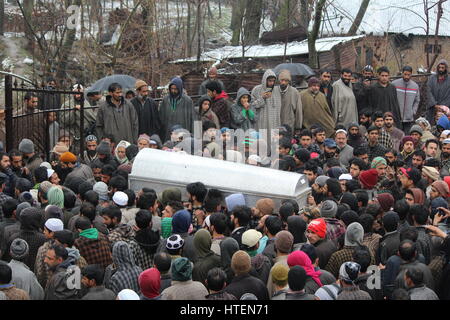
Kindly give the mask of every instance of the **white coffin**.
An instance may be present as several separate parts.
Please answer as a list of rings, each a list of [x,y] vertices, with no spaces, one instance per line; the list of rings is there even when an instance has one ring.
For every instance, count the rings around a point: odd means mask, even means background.
[[[245,195],[247,206],[254,206],[257,200],[264,198],[272,198],[275,202],[278,209],[282,200],[291,199],[297,201],[301,208],[305,206],[307,197],[310,192],[306,176],[300,174],[255,166],[173,152],[163,151],[147,148],[139,152],[133,164],[132,172],[129,176],[129,187],[136,192],[145,187],[151,188],[159,193],[170,187],[179,187],[183,195],[183,199],[187,199],[186,188],[187,184],[200,181],[205,184],[207,188],[215,188],[223,192],[225,196],[235,193],[241,193]]]

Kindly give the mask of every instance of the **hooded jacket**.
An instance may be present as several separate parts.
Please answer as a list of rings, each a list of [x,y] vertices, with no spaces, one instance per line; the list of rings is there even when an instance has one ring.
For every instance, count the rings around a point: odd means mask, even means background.
[[[210,97],[206,95],[207,96],[202,96],[199,100],[198,105],[199,109],[198,111],[200,120],[203,122],[209,121],[213,122],[218,130],[220,127],[219,119],[218,118],[214,111],[212,111],[211,104],[212,106],[212,101]],[[208,101],[210,102],[210,106],[207,111],[203,111],[202,109],[202,105],[204,101]]]
[[[194,239],[194,245],[198,256],[198,260],[194,263],[194,267],[192,273],[192,281],[198,281],[204,283],[207,276],[208,271],[216,267],[221,267],[221,260],[220,256],[216,255],[210,248],[211,248],[212,241],[210,233],[205,229],[201,229],[196,232]]]
[[[123,140],[128,141],[137,141],[139,125],[139,120],[135,109],[133,105],[123,97],[121,97],[120,107],[117,107],[112,101],[112,96],[107,96],[104,102],[100,103],[99,106],[96,119],[96,131],[98,136],[101,137],[108,135],[112,135],[115,141],[119,141]]]
[[[450,107],[450,78],[448,75],[448,62],[442,58],[437,65],[444,64],[447,72],[443,80],[445,81],[439,82],[439,74],[431,75],[428,80],[427,85],[428,106],[427,119],[430,123],[434,123],[434,112],[435,114],[434,105],[444,105]]]
[[[109,288],[117,295],[121,290],[126,289],[130,289],[134,291],[139,294],[140,290],[138,282],[138,278],[140,274],[144,270],[135,264],[135,261],[131,250],[126,242],[122,241],[118,241],[113,247],[112,253],[113,257],[113,262],[116,268],[116,272],[112,276],[109,282]]]
[[[267,80],[270,76],[276,78],[275,73],[270,69],[265,72],[263,76],[261,85],[254,87],[251,93],[252,97],[253,104],[256,110],[256,120],[257,118],[256,127],[257,130],[263,129],[267,129],[269,134],[271,130],[281,125],[281,120],[280,116],[281,112],[281,98],[280,91],[273,89],[271,98],[265,99],[263,98],[263,94],[270,90],[267,87]],[[270,142],[270,139],[266,140]],[[267,136],[270,138],[270,135]]]
[[[237,97],[236,99],[236,103],[232,105],[231,111],[232,119],[232,127],[235,129],[242,129],[244,132],[250,129],[254,129],[257,120],[256,117],[256,111],[255,106],[252,102],[252,97],[249,91],[242,87],[238,91]],[[245,110],[241,103],[241,99],[244,95],[248,95],[250,107],[249,110]]]
[[[37,253],[40,247],[45,243],[46,239],[44,235],[39,231],[40,229],[42,219],[42,215],[39,209],[32,207],[23,210],[20,215],[21,227],[20,231],[11,235],[10,240],[8,247],[9,248],[13,240],[17,238],[21,238],[27,242],[29,246],[29,253],[27,258],[23,261],[31,270],[35,270],[34,269]]]
[[[170,129],[175,125],[180,125],[191,133],[193,132],[194,108],[191,98],[184,93],[183,86],[183,82],[181,78],[175,77],[170,81],[169,87],[175,85],[179,92],[177,96],[173,97],[170,93],[165,97],[163,99],[160,106],[160,117],[162,125],[161,135],[162,141],[166,141],[170,139]]]
[[[221,265],[227,276],[227,283],[231,283],[231,282],[234,277],[234,273],[232,269],[231,268],[231,261],[233,254],[239,250],[239,244],[234,238],[228,237],[226,238],[220,242],[221,260]]]

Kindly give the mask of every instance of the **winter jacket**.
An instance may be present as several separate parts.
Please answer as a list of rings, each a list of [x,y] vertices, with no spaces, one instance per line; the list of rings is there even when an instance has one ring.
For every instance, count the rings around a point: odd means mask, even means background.
[[[88,165],[81,163],[78,162],[71,172],[67,175],[65,180],[64,181],[64,182],[67,186],[66,182],[67,182],[74,178],[80,178],[89,182],[95,182],[95,181],[92,169]]]
[[[231,126],[235,129],[241,129],[245,132],[250,129],[254,129],[256,122],[256,111],[255,106],[252,102],[252,97],[249,91],[242,87],[238,91],[236,101],[236,103],[232,105],[231,109],[232,121]],[[247,110],[242,106],[240,101],[243,95],[248,95],[249,99],[248,103],[250,104],[250,108]]]
[[[211,110],[215,113],[219,120],[220,128],[224,127],[228,127],[229,129],[231,122],[231,112],[230,107],[226,99],[228,99],[228,96],[224,91],[212,100]]]
[[[47,119],[47,114],[37,112],[39,111],[34,109],[22,111],[21,107],[17,113],[17,115],[26,114],[26,115],[19,117],[14,117],[12,120],[12,136],[13,142],[12,146],[17,149],[21,141],[24,138],[30,139],[34,144],[34,148],[35,152],[43,152],[47,150],[45,137],[47,136],[46,127]],[[48,147],[53,148],[54,144]]]
[[[132,98],[130,101],[134,107],[138,118],[139,126],[138,135],[146,134],[150,136],[154,134],[160,135],[162,126],[161,122],[158,108],[158,104],[152,99],[148,97],[142,103],[139,97]]]
[[[320,270],[320,268],[315,268],[315,271],[320,271],[321,273],[319,277],[320,281],[324,287],[324,285],[329,285],[335,283],[336,283],[336,278],[329,272],[325,270]],[[311,276],[307,276],[304,289],[306,293],[310,294],[314,294],[320,287],[317,283]]]
[[[55,271],[51,277],[48,281],[45,290],[45,300],[76,300],[80,298],[80,291],[75,288],[71,289],[67,286],[70,282],[70,278],[74,271],[73,267],[75,263],[74,258],[69,257],[57,267]]]
[[[397,254],[400,242],[400,235],[398,231],[397,231],[386,233],[381,239],[377,254],[377,260],[376,258],[377,265],[380,263],[384,265],[386,265],[388,259],[392,256],[396,254]]]
[[[251,293],[255,295],[259,300],[268,300],[270,299],[267,288],[263,282],[259,279],[247,273],[237,276],[235,276],[231,283],[223,290],[233,295],[239,300],[245,293]]]
[[[439,300],[439,299],[435,292],[429,288],[424,285],[419,286],[413,287],[408,289],[408,293],[412,301],[413,300]]]
[[[27,258],[23,262],[31,269],[29,270],[34,270],[34,267],[38,250],[42,246],[46,240],[45,236],[39,230],[41,223],[42,216],[39,210],[34,208],[28,208],[23,210],[20,217],[21,223],[21,227],[20,231],[15,233],[11,235],[8,247],[9,248],[12,241],[17,238],[21,238],[27,242],[29,246],[29,253]]]
[[[202,122],[202,124],[207,121],[211,121],[215,124],[217,129],[220,129],[220,123],[218,118],[216,114],[211,110],[212,101],[210,97],[206,95],[206,96],[201,97],[198,102],[198,111],[199,117]],[[202,105],[204,101],[208,101],[210,102],[210,106],[207,111],[203,111],[202,109]]]
[[[138,137],[139,125],[139,121],[134,106],[128,101],[122,97],[119,108],[112,101],[112,96],[107,96],[105,101],[99,104],[96,120],[96,132],[98,137],[103,137],[107,135],[112,135],[115,141],[119,141],[123,140],[131,142],[136,142]]]
[[[368,99],[368,92],[370,87],[366,87],[363,83],[362,81],[352,84],[352,87],[353,91],[357,104],[357,106],[358,114],[369,106]]]
[[[417,244],[418,248],[418,252],[422,253],[425,259],[425,264],[427,265],[430,263],[431,259],[432,245],[431,241],[431,237],[428,235],[424,226],[418,226],[416,228],[418,232]]]
[[[250,275],[255,277],[259,279],[264,283],[267,283],[269,277],[272,264],[268,257],[263,254],[257,254],[257,255],[251,258],[251,262],[252,268],[250,272]]]
[[[121,241],[129,242],[133,240],[135,235],[135,232],[131,226],[124,224],[120,224],[108,234],[108,239],[110,242],[112,248],[116,242]]]
[[[332,116],[332,114],[328,105],[324,94],[320,92],[314,95],[311,90],[307,89],[300,94],[302,103],[303,111],[303,127],[310,129],[313,124],[319,124],[325,131],[327,137],[332,137],[335,131],[335,122]]]
[[[402,122],[413,122],[415,114],[417,113],[420,101],[420,90],[419,86],[415,81],[411,80],[406,83],[401,77],[400,79],[394,80],[391,84],[396,88],[398,103],[399,101],[400,113]]]
[[[172,281],[172,285],[164,290],[161,294],[161,300],[206,300],[206,296],[208,295],[208,291],[204,285],[201,282],[189,280],[187,281]]]
[[[39,283],[34,273],[22,262],[13,259],[8,263],[12,270],[12,278],[11,282],[14,283],[17,288],[23,290],[29,294],[31,300],[42,300],[44,297],[44,291],[42,287]]]
[[[204,284],[209,270],[221,266],[221,258],[217,255],[210,249],[212,241],[209,232],[204,230],[198,230],[194,237],[194,245],[197,252],[198,259],[194,264],[192,275],[192,280],[201,282]]]
[[[285,300],[315,300],[315,298],[313,294],[309,294],[304,290],[300,291],[302,292],[289,292],[289,291],[285,293]]]
[[[292,130],[297,129],[301,129],[303,122],[303,116],[302,103],[300,95],[296,88],[289,85],[285,91],[281,90],[280,86],[276,86],[275,89],[280,91],[281,99],[281,123],[282,125],[286,124],[290,126]]]
[[[275,129],[281,125],[281,120],[280,116],[281,112],[281,96],[279,90],[273,90],[271,98],[264,99],[263,94],[269,90],[267,87],[267,79],[270,77],[276,77],[275,73],[270,69],[265,72],[263,76],[261,85],[255,86],[251,93],[252,97],[251,99],[254,106],[256,110],[256,120],[257,118],[256,127],[257,130],[264,129],[268,130],[268,135],[270,132],[270,130]],[[268,138],[267,141],[271,141]]]
[[[194,109],[193,103],[190,97],[184,94],[183,85],[183,81],[179,78],[173,78],[169,86],[174,85],[178,88],[179,93],[177,97],[172,97],[170,94],[163,98],[159,110],[162,127],[161,134],[161,140],[166,141],[170,139],[170,128],[175,125],[180,125],[191,133],[193,133]]]
[[[368,98],[369,107],[372,112],[380,111],[384,114],[386,112],[392,112],[394,116],[394,120],[398,128],[401,124],[401,117],[399,105],[397,97],[396,89],[393,85],[389,83],[386,87],[382,86],[378,81],[370,87]]]
[[[353,154],[354,148],[348,144],[347,144],[341,149],[339,149],[339,160],[341,165],[345,167],[348,167],[349,165],[349,161],[353,158],[354,158]]]
[[[78,248],[80,253],[84,258],[88,264],[98,264],[105,268],[112,263],[112,259],[110,245],[109,241],[106,236],[98,232],[96,228],[93,228],[82,231],[79,236],[75,241],[75,247]]]
[[[91,109],[85,107],[91,107],[87,100],[84,101],[84,117],[83,130],[80,134],[81,116],[81,111],[75,108],[76,105],[80,105],[81,101],[76,101],[73,97],[72,99],[65,102],[62,107],[65,111],[59,113],[59,117],[58,122],[60,126],[60,129],[62,129],[69,133],[77,142],[83,137],[89,128],[95,125],[97,109]],[[84,141],[81,142],[84,143]]]
[[[153,265],[153,257],[156,252],[158,246],[160,241],[160,237],[158,232],[155,232],[150,229],[142,229],[138,231],[137,230],[134,240],[128,243],[135,259],[135,263],[144,270],[151,268]]]
[[[337,251],[337,248],[334,242],[330,240],[327,240],[323,239],[325,240],[320,240],[313,244],[316,249],[317,256],[319,259],[319,268],[324,269],[333,253]]]
[[[353,92],[352,88],[352,84],[347,85],[340,79],[333,84],[333,92],[332,96],[333,112],[334,120],[336,121],[336,125],[342,125],[346,128],[352,123],[358,123],[358,112],[356,99]]]
[[[322,82],[320,85],[320,92],[324,94],[326,98],[327,104],[331,113],[333,113],[333,104],[332,100],[333,92],[334,89],[331,83],[331,82],[325,86]],[[325,93],[325,89],[327,89],[327,93]]]
[[[414,262],[404,262],[404,261],[400,264],[399,271],[395,280],[395,288],[400,288],[407,289],[405,285],[404,278],[404,274],[408,268],[413,267],[420,269],[423,273],[423,283],[429,288],[433,290],[435,289],[435,285],[433,276],[432,275],[431,271],[428,266],[422,263],[417,260],[412,261]]]
[[[89,288],[87,293],[83,296],[81,300],[116,300],[116,296],[117,296],[114,292],[108,289],[103,286],[97,286],[95,287]]]
[[[114,244],[112,252],[114,267],[115,265],[115,271],[111,278],[109,282],[109,288],[117,295],[121,290],[126,289],[131,289],[140,294],[140,289],[138,279],[139,275],[143,272],[142,268],[136,265],[132,252],[127,243],[123,241],[119,241]]]

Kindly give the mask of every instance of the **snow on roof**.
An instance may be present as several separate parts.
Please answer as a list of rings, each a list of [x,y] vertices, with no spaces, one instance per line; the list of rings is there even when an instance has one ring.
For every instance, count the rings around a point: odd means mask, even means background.
[[[276,44],[272,45],[259,45],[249,46],[245,48],[245,57],[248,58],[276,57],[284,56],[285,48],[285,44]],[[241,58],[243,54],[242,51],[242,46],[227,46],[210,51],[203,52],[200,59],[202,61],[220,61],[226,59]],[[316,42],[316,48],[317,52],[326,52],[331,50],[335,46],[340,43],[346,42],[363,37],[362,34],[358,36],[348,37],[335,37],[318,39]],[[298,41],[287,43],[286,56],[302,55],[308,53],[308,40],[304,40],[299,42]],[[185,58],[172,61],[172,63],[194,62],[198,61],[196,57]]]
[[[357,34],[366,33],[382,34],[386,32],[420,35],[426,35],[426,26],[423,0],[371,0]],[[329,2],[327,9],[327,14],[322,31],[322,36],[327,35],[337,35],[347,33],[351,26],[353,21],[357,14],[362,0],[357,1],[339,0],[334,0]],[[441,19],[439,30],[439,36],[450,36],[450,2],[443,2],[443,9],[444,13]],[[437,4],[429,11],[430,23],[430,30],[429,34],[434,35],[436,26],[437,8]],[[437,3],[439,0],[428,0],[428,6],[430,7]]]

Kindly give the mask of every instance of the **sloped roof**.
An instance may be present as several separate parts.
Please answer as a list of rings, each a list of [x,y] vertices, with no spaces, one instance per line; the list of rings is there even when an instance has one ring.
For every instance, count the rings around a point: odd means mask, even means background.
[[[250,46],[245,48],[245,58],[253,58],[276,57],[284,56],[285,48],[285,44],[275,44],[273,45],[258,45]],[[242,58],[242,46],[226,46],[211,51],[203,52],[200,59],[202,61],[220,61],[225,59]],[[325,52],[329,51],[338,44],[346,42],[363,37],[362,34],[358,36],[348,37],[334,37],[318,39],[316,42],[316,48],[317,52]],[[297,42],[291,42],[287,44],[286,52],[286,56],[302,55],[308,53],[308,40]],[[184,59],[179,59],[171,62],[174,63],[193,62],[197,61],[196,56]]]
[[[426,35],[426,26],[423,0],[371,0],[360,27],[357,34],[366,33],[382,34],[385,32],[421,35]],[[347,33],[351,26],[353,21],[357,14],[362,0],[334,0],[328,2],[327,9],[327,13],[322,30],[322,36],[327,35],[337,35]],[[450,36],[450,2],[443,2],[443,14],[440,25],[439,32],[439,36]],[[437,5],[429,11],[430,23],[430,34],[434,36],[436,24],[437,10]],[[430,7],[438,2],[438,0],[428,0]]]

